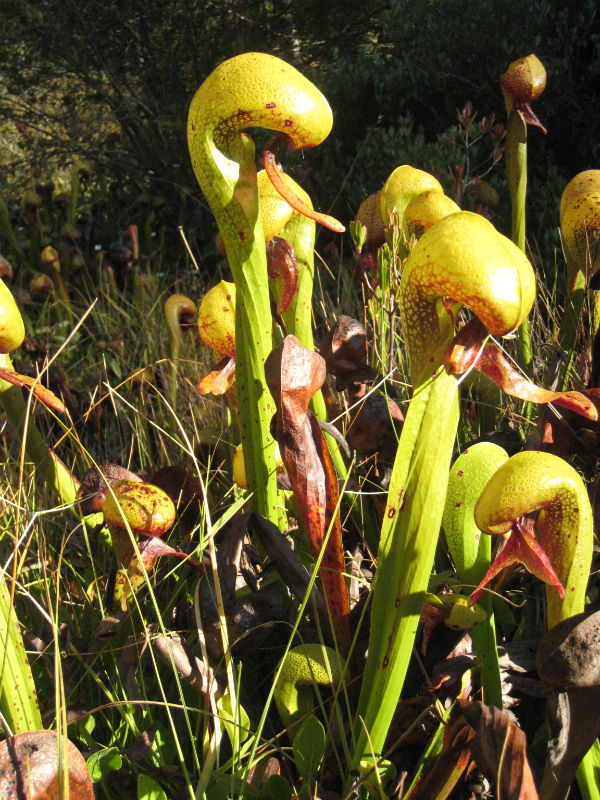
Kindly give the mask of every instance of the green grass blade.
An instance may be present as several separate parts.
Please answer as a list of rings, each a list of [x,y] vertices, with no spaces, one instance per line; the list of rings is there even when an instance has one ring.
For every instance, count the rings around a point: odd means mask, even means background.
[[[24,732],[43,728],[32,672],[26,654],[19,624],[4,575],[0,579],[0,653],[2,653],[0,663],[0,710],[13,735]]]

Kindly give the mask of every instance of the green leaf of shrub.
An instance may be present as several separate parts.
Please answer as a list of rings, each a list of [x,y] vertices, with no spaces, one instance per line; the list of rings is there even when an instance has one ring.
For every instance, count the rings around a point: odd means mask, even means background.
[[[137,796],[138,800],[167,800],[167,796],[158,783],[148,775],[138,774],[137,791]]]
[[[314,716],[309,716],[294,736],[293,745],[293,753],[296,766],[305,783],[312,784],[315,780],[325,753],[326,741],[326,734],[322,723]]]
[[[221,721],[233,746],[236,746],[242,743],[247,739],[250,728],[250,723],[249,718],[242,706],[238,702],[235,715],[232,711],[230,696],[227,694],[220,698],[217,704],[219,711]]]
[[[122,765],[122,757],[117,747],[111,747],[92,754],[87,760],[87,764],[93,783],[96,783],[105,778],[112,772],[120,769]]]
[[[228,800],[229,796],[228,789],[225,785],[222,785],[218,783],[213,783],[206,788],[205,795],[206,800]]]
[[[95,728],[96,724],[95,718],[91,714],[80,721],[73,726],[73,732],[75,736],[83,741],[89,750],[96,750],[99,746],[92,734]]]
[[[260,800],[291,800],[292,796],[292,789],[288,782],[281,775],[272,775],[265,783],[260,792],[259,797]]]
[[[373,760],[371,757],[361,760],[360,767],[361,778],[364,778],[363,785],[367,791],[368,797],[377,798],[380,800],[386,800],[387,796],[385,790],[390,781],[396,777],[397,773],[396,767],[389,760],[384,759],[377,762],[376,769]]]
[[[155,729],[151,739],[151,749],[150,754],[153,766],[162,767],[172,762],[176,754],[175,742],[173,737],[163,724],[155,724]]]

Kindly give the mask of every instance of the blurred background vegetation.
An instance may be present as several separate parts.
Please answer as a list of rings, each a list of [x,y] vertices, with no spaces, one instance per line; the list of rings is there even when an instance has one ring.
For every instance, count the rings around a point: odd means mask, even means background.
[[[377,190],[394,167],[404,162],[433,172],[466,208],[478,202],[477,179],[483,175],[500,195],[492,213],[497,226],[506,231],[509,215],[508,193],[501,162],[492,168],[494,143],[475,126],[467,137],[457,122],[457,112],[469,101],[480,119],[504,123],[505,112],[498,79],[511,61],[535,52],[548,70],[548,85],[534,109],[549,132],[530,131],[529,233],[531,246],[544,260],[556,245],[558,199],[566,183],[576,172],[600,164],[600,89],[600,11],[596,0],[566,3],[555,0],[401,0],[391,3],[380,0],[307,0],[194,2],[190,0],[135,0],[82,3],[71,0],[0,0],[4,31],[0,43],[0,163],[2,194],[17,231],[27,190],[59,193],[69,164],[84,158],[92,168],[79,211],[83,250],[108,246],[130,224],[145,225],[147,232],[168,238],[181,224],[192,239],[203,270],[212,271],[216,257],[213,222],[190,168],[185,136],[187,110],[193,93],[218,62],[245,50],[265,50],[281,56],[307,74],[326,95],[334,111],[334,130],[325,144],[311,153],[286,156],[286,167],[312,195],[315,205],[350,220],[366,195]],[[0,232],[0,253],[19,260]],[[185,252],[175,234],[176,249],[171,257],[185,260]]]

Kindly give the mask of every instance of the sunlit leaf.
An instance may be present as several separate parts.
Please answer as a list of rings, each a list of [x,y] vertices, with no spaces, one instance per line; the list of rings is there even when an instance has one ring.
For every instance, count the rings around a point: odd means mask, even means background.
[[[112,747],[104,749],[92,754],[87,761],[87,765],[93,782],[96,783],[104,779],[112,772],[120,769],[122,765],[122,757],[117,747]]]
[[[231,698],[229,694],[224,694],[217,702],[217,706],[219,710],[219,717],[229,737],[232,746],[237,747],[247,739],[250,729],[250,721],[246,712],[238,700],[236,704],[235,715],[232,709]]]
[[[138,800],[168,800],[166,794],[155,780],[148,775],[140,774],[138,776],[137,789],[137,796]]]

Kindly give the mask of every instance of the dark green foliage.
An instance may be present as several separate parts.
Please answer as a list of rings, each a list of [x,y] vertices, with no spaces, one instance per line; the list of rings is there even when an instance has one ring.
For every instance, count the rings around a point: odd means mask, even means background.
[[[448,158],[448,148],[438,148],[439,161],[424,145],[421,159],[416,160],[415,146],[420,131],[422,144],[431,143],[455,124],[457,111],[469,100],[481,116],[494,113],[498,121],[505,122],[505,109],[498,78],[513,60],[535,51],[548,72],[547,90],[536,103],[536,112],[548,130],[546,138],[537,130],[530,131],[530,183],[536,186],[536,207],[530,210],[536,222],[529,231],[537,238],[546,229],[557,226],[558,200],[566,182],[578,171],[598,166],[600,147],[597,131],[600,126],[600,111],[593,99],[600,89],[600,38],[597,33],[600,12],[594,0],[574,5],[545,0],[516,4],[510,0],[426,0],[417,3],[404,0],[389,5],[378,19],[378,29],[370,42],[336,54],[319,76],[319,83],[335,111],[334,135],[318,152],[327,165],[327,148],[338,172],[345,175],[357,155],[360,142],[368,138],[347,188],[353,209],[361,198],[352,194],[371,172],[374,180],[360,191],[378,190],[393,164],[410,163],[435,173],[444,182],[442,171],[460,159],[458,150]],[[410,138],[399,134],[409,120]]]
[[[548,88],[536,104],[536,112],[548,129],[547,138],[537,131],[531,133],[530,181],[547,189],[537,192],[530,235],[556,227],[558,195],[575,172],[598,165],[600,112],[594,100],[600,89],[600,38],[596,32],[600,13],[595,0],[564,4],[554,0],[515,4],[512,0],[403,0],[389,5],[378,0],[336,0],[325,7],[315,0],[272,2],[249,1],[193,3],[186,0],[77,3],[73,0],[2,1],[4,31],[0,47],[0,114],[20,125],[20,134],[13,129],[15,148],[0,163],[23,183],[48,177],[48,167],[67,164],[78,154],[92,160],[102,180],[112,216],[123,215],[124,223],[135,221],[138,198],[148,193],[167,199],[175,222],[183,222],[206,242],[212,235],[212,218],[203,203],[190,168],[185,139],[186,109],[195,90],[219,61],[249,49],[268,50],[297,65],[325,92],[335,113],[334,133],[317,152],[286,159],[290,170],[302,182],[320,208],[332,205],[344,219],[352,215],[365,195],[379,188],[392,167],[405,161],[434,172],[448,186],[448,167],[465,161],[461,141],[451,145],[457,110],[470,100],[478,112],[504,122],[504,108],[498,78],[511,61],[535,51],[548,70]],[[537,243],[543,251],[556,241]],[[495,184],[504,190],[501,174]]]
[[[600,14],[597,4],[590,0],[574,5],[545,0],[516,4],[508,0],[426,0],[416,3],[403,0],[391,5],[379,19],[379,34],[370,46],[358,47],[336,56],[330,69],[324,72],[324,89],[337,112],[338,126],[359,138],[365,127],[374,124],[380,115],[382,126],[395,125],[399,116],[410,115],[430,138],[451,125],[458,109],[469,99],[478,110],[504,115],[504,107],[498,79],[512,61],[535,51],[548,71],[548,88],[536,107],[549,131],[550,149],[559,163],[573,172],[583,169],[600,156],[597,138],[598,112],[593,100],[600,82],[600,40],[596,33]],[[572,139],[572,146],[565,148],[567,139]]]

